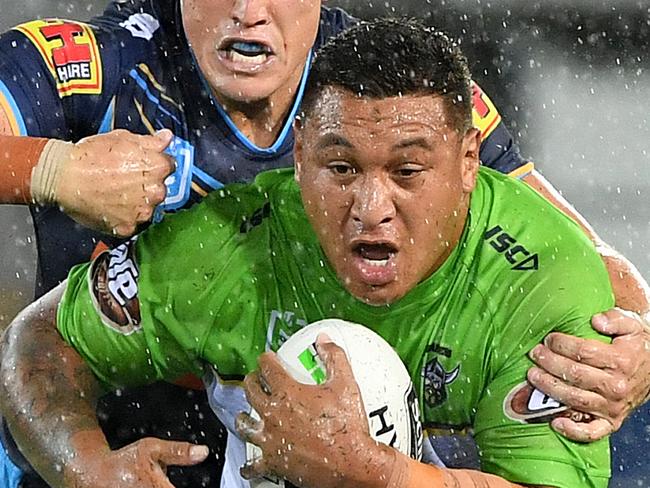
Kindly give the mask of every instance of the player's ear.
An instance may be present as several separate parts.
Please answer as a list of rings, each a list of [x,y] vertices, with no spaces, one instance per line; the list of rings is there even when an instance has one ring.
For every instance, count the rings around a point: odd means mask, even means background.
[[[478,171],[480,164],[479,153],[481,142],[481,134],[478,128],[472,127],[466,131],[461,144],[461,173],[464,193],[470,193],[474,188]]]
[[[299,117],[293,122],[294,138],[294,148],[293,152],[294,156],[294,173],[296,182],[300,183],[300,179],[302,171],[303,140],[302,122]]]

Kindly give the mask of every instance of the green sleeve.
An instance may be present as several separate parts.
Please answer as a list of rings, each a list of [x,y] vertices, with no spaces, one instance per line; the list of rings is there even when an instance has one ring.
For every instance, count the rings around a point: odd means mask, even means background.
[[[225,294],[222,284],[231,281],[236,273],[228,268],[234,262],[241,262],[239,247],[241,215],[246,215],[248,206],[255,207],[258,197],[246,198],[246,192],[233,194],[217,192],[192,209],[168,216],[161,223],[151,227],[137,238],[97,257],[94,262],[74,268],[69,277],[66,292],[58,311],[57,325],[62,335],[84,358],[98,378],[106,385],[116,387],[143,384],[160,379],[172,380],[189,373],[200,374],[202,370],[203,344],[216,322],[214,313],[220,306]]]
[[[609,440],[605,439],[591,444],[574,443],[551,430],[549,419],[560,405],[538,392],[532,398],[533,389],[526,384],[526,373],[532,364],[527,355],[550,331],[558,331],[577,336],[607,340],[592,329],[590,319],[595,314],[609,309],[615,304],[605,267],[593,248],[581,235],[571,238],[578,231],[564,233],[564,243],[552,237],[546,243],[546,251],[540,254],[540,270],[519,273],[502,301],[492,304],[494,324],[506,324],[496,332],[487,385],[478,404],[475,421],[475,433],[481,456],[481,466],[483,470],[499,475],[513,482],[565,488],[590,487],[606,487],[610,473]],[[563,234],[554,228],[549,231],[557,235]]]
[[[158,377],[151,355],[147,347],[147,337],[140,328],[127,334],[126,327],[122,327],[116,322],[117,317],[109,317],[100,311],[97,299],[93,296],[90,273],[91,265],[105,262],[110,258],[107,252],[97,257],[95,261],[74,267],[68,276],[66,290],[58,309],[57,318],[57,326],[64,339],[75,348],[105,387],[119,387],[154,382]]]

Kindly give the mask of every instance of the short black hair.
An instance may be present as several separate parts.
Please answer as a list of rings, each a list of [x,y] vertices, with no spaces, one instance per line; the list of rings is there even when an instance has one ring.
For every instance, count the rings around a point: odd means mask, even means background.
[[[343,89],[364,97],[377,99],[400,96],[427,94],[443,96],[447,103],[447,109],[457,130],[464,132],[472,125],[471,78],[467,61],[457,44],[441,31],[427,26],[414,19],[381,18],[372,21],[362,22],[346,30],[325,44],[318,52],[311,70],[301,107],[299,121],[304,121],[315,108],[324,89],[331,87]]]

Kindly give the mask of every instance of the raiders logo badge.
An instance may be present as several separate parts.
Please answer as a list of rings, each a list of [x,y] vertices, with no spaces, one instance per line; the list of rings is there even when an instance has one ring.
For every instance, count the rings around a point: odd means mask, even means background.
[[[446,387],[458,378],[460,371],[460,364],[455,367],[452,371],[447,372],[436,357],[426,363],[423,369],[422,374],[424,381],[424,399],[428,407],[435,407],[445,402],[447,398],[447,392]]]

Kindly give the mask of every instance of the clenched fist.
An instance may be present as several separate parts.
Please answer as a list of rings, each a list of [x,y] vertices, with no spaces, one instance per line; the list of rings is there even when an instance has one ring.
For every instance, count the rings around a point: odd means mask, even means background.
[[[129,236],[135,232],[137,225],[150,220],[156,206],[164,200],[166,195],[165,178],[174,171],[173,159],[163,152],[173,139],[173,133],[165,128],[154,135],[137,135],[125,130],[118,130],[82,139],[72,147],[61,167],[56,189],[56,202],[66,214],[87,227],[119,236]]]
[[[259,357],[259,371],[251,373],[245,378],[244,385],[248,401],[260,416],[260,421],[243,412],[237,417],[236,428],[243,439],[258,446],[263,455],[251,461],[240,470],[245,479],[270,476],[288,480],[302,488],[390,487],[400,456],[397,451],[376,441],[371,437],[360,393],[345,352],[328,338],[320,335],[316,346],[327,370],[327,379],[322,385],[308,385],[297,382],[284,368],[275,353],[265,353]],[[399,464],[400,471],[407,468]]]

